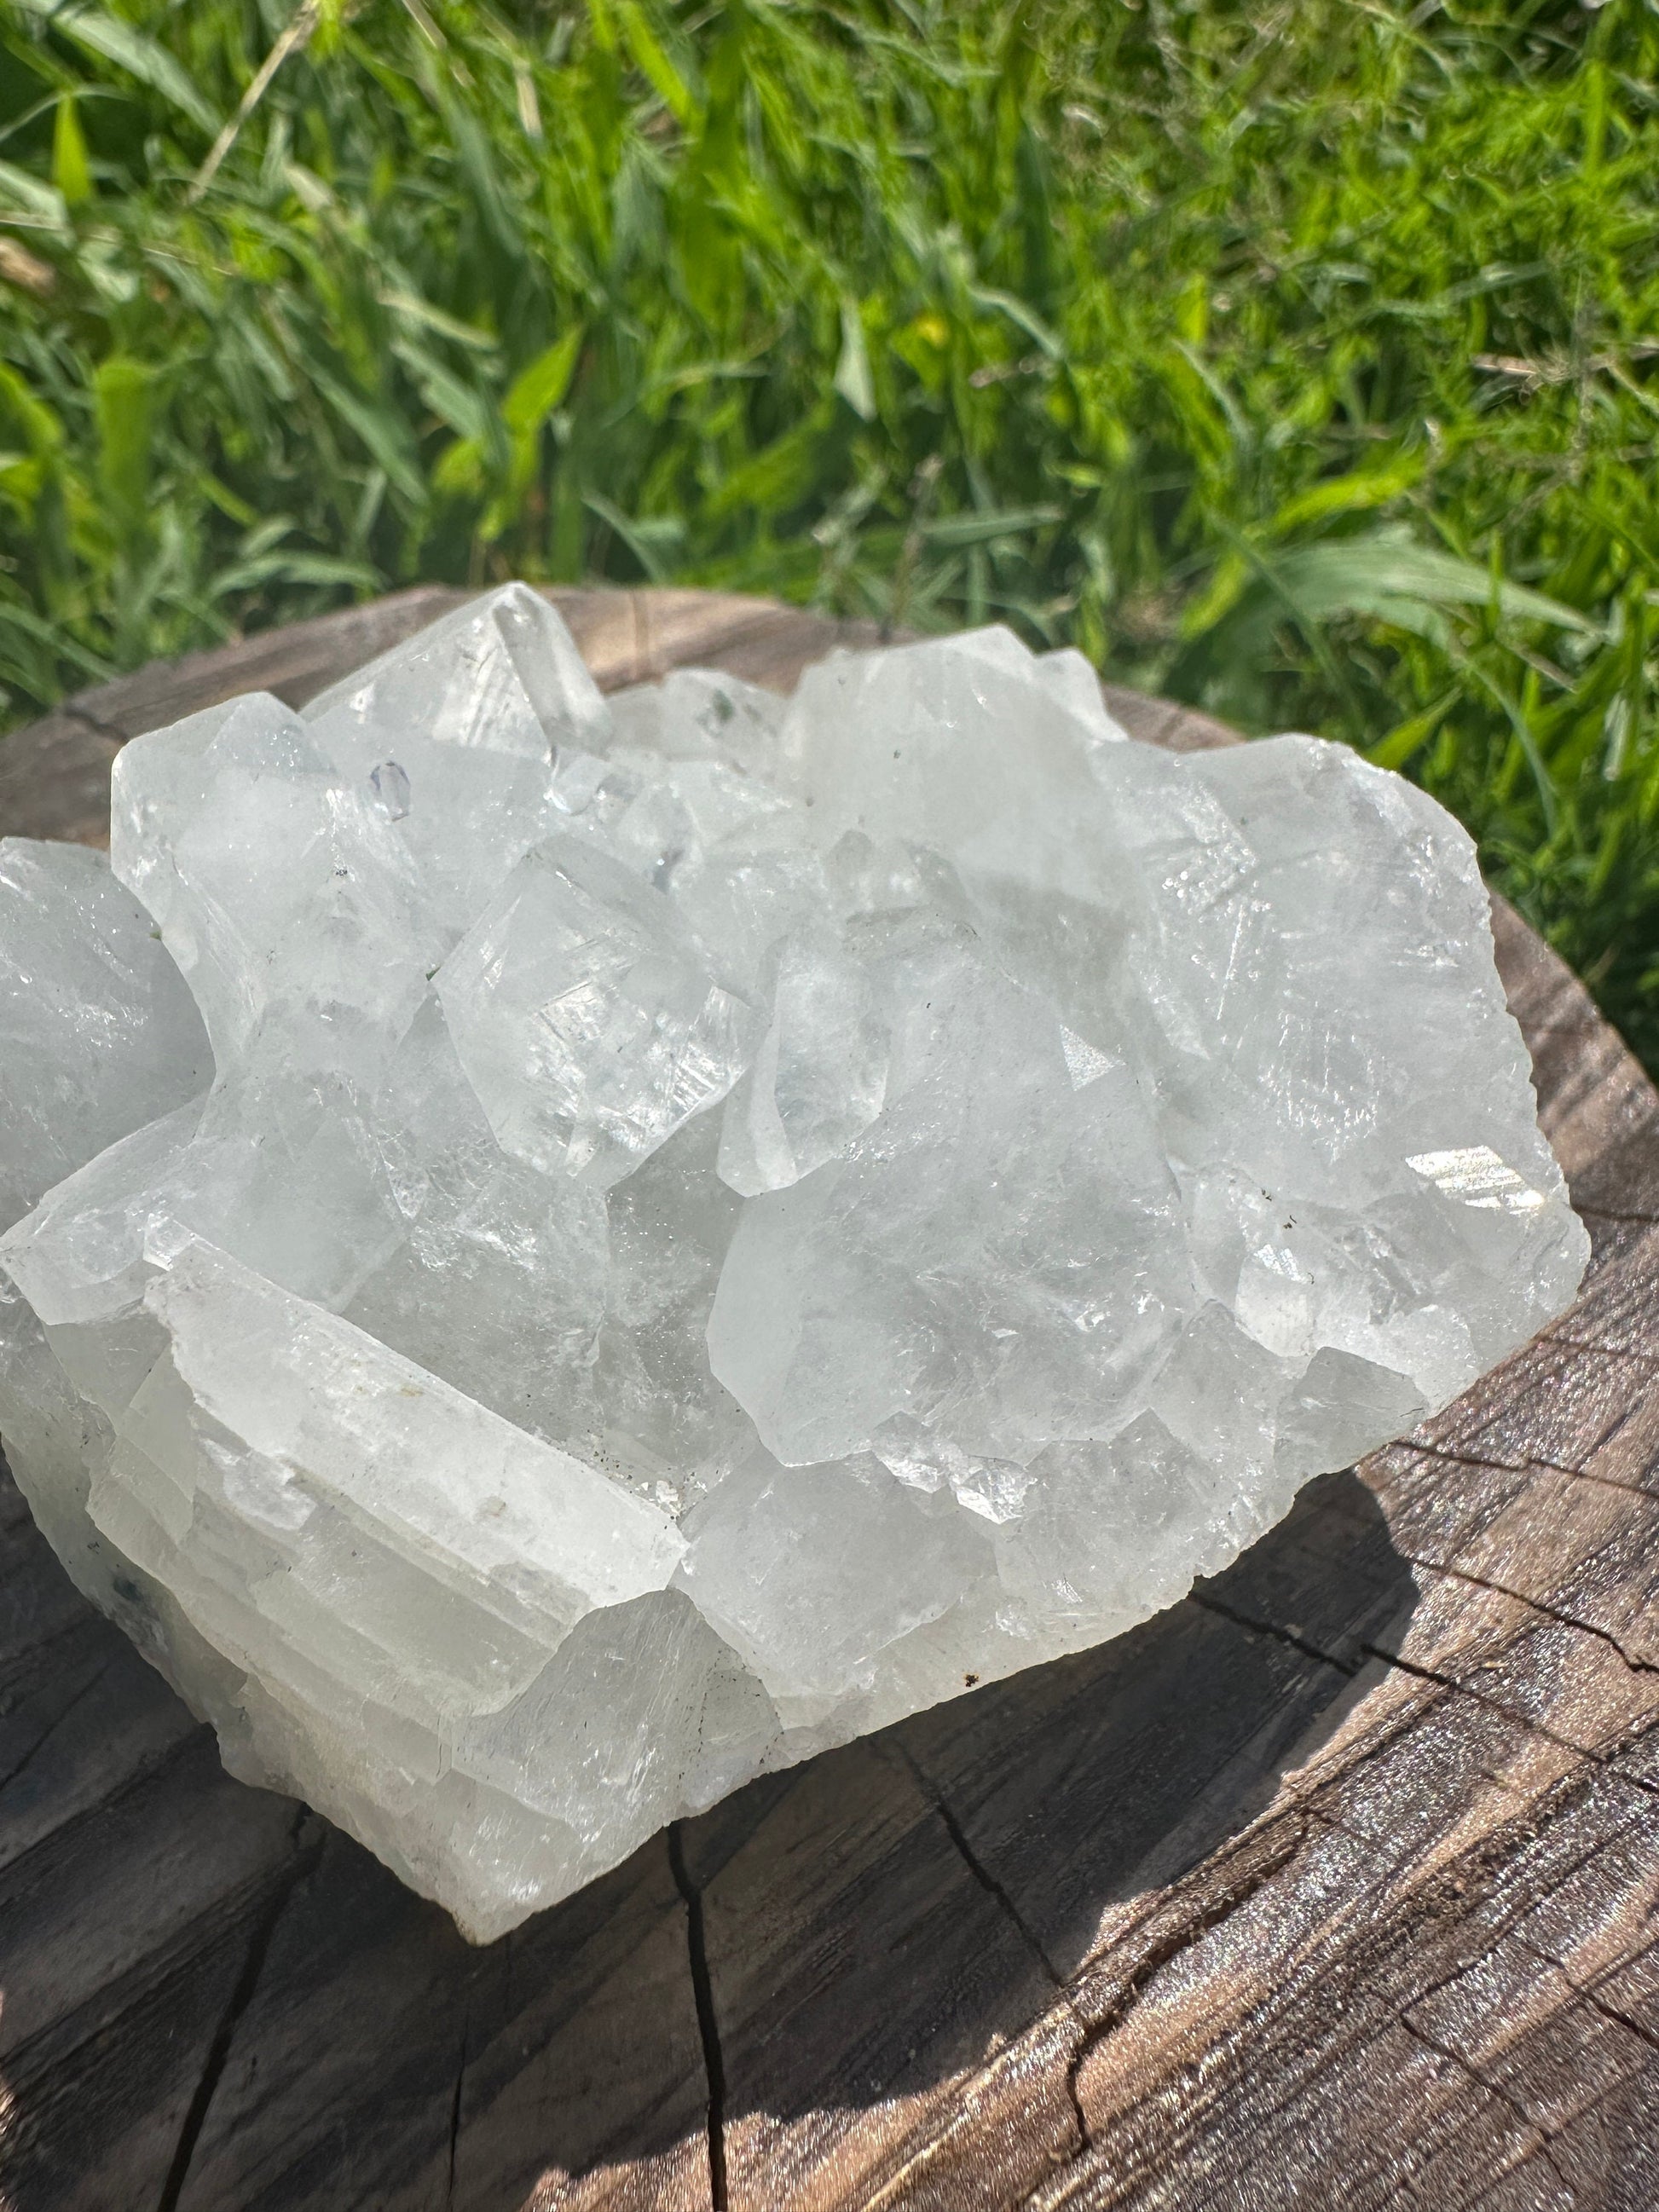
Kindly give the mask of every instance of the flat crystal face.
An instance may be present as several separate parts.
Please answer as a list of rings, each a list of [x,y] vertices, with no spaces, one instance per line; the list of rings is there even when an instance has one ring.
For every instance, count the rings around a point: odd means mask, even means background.
[[[714,984],[667,894],[602,849],[571,836],[554,836],[528,853],[436,975],[435,988],[466,1075],[503,1150],[549,1175],[589,1175],[604,1187],[623,1179],[687,1121],[726,1095],[746,1063],[758,1011]]]
[[[518,585],[473,602],[295,714],[256,694],[133,742],[115,766],[111,860],[60,846],[0,843],[0,1428],[21,1486],[67,1567],[213,1722],[235,1773],[307,1796],[483,1940],[503,1931],[750,1777],[1146,1619],[1272,1524],[1310,1474],[1346,1464],[1446,1401],[1571,1300],[1588,1250],[1537,1121],[1524,1045],[1504,1006],[1471,843],[1430,799],[1341,748],[1297,736],[1185,758],[1126,741],[1077,654],[1032,655],[1003,629],[819,663],[787,701],[709,671],[601,699],[556,616]]]

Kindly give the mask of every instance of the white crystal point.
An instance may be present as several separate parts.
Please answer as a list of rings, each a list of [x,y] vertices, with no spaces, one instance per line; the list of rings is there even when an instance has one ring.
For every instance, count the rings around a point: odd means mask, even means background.
[[[52,1186],[140,1124],[183,1108],[212,1078],[212,1059],[198,1013],[151,917],[112,875],[105,856],[75,845],[0,840],[0,1064],[4,1117],[0,1142],[0,1229],[22,1218]],[[114,1608],[124,1564],[93,1532],[85,1513],[89,1476],[110,1443],[106,1424],[71,1385],[50,1347],[36,1311],[0,1273],[0,1420],[12,1469],[38,1521],[79,1588],[106,1610]]]
[[[244,1759],[267,1762],[289,1734],[330,1744],[333,1765],[313,1784],[319,1802],[335,1810],[361,1775],[388,1762],[432,1784],[474,1763],[514,1708],[535,1696],[587,1616],[616,1616],[666,1584],[685,1547],[672,1519],[584,1464],[535,1440],[343,1322],[192,1241],[169,1253],[144,1297],[167,1347],[115,1420],[113,1449],[90,1486],[89,1518],[105,1540],[184,1607],[223,1664],[260,1685],[261,1699],[243,1709]],[[475,1931],[486,1936],[521,1916],[519,1898],[492,1896],[470,1822],[456,1853],[425,1840],[410,1859]],[[548,1823],[524,1810],[550,1750],[558,1773],[574,1700],[565,1700],[551,1730],[523,1744],[509,1814],[545,1854]],[[256,1546],[255,1604],[225,1578],[223,1544]],[[282,1709],[285,1729],[274,1745],[263,1738],[261,1708],[267,1698]],[[573,1838],[564,1837],[559,1870],[568,1875]],[[483,1820],[500,1849],[501,1820]],[[546,1809],[568,1814],[569,1791]]]
[[[437,976],[436,986],[463,1066],[504,1149],[546,1173],[586,1173],[603,1185],[625,1176],[692,1115],[724,1097],[743,1066],[755,1023],[751,1009],[711,981],[666,897],[602,852],[568,836],[550,839],[523,860]]]
[[[611,738],[611,715],[560,617],[538,594],[516,584],[466,605],[323,695],[304,711],[307,738],[325,755],[337,774],[394,832],[421,882],[435,962],[464,933],[516,860],[564,822],[572,781],[580,785]]]
[[[677,1580],[765,1686],[780,1721],[796,1728],[819,1727],[842,1700],[868,1701],[878,1686],[878,1654],[947,1613],[990,1560],[985,1536],[948,1504],[938,1511],[890,1481],[878,1463],[857,1462],[787,1469],[760,1450],[733,1469],[711,1497],[694,1507],[684,1522],[690,1546]]]
[[[1123,739],[1078,655],[1033,655],[1003,629],[821,663],[785,703],[714,672],[687,671],[605,707],[545,604],[515,586],[473,603],[296,715],[257,695],[135,742],[117,763],[112,859],[8,842],[0,868],[0,1435],[36,1518],[74,1577],[213,1723],[234,1772],[305,1796],[486,1941],[755,1774],[1142,1620],[1272,1525],[1310,1474],[1344,1465],[1444,1402],[1566,1304],[1588,1252],[1538,1122],[1523,1042],[1504,1006],[1472,844],[1432,801],[1340,747],[1295,737],[1181,758]]]
[[[721,1178],[745,1197],[786,1187],[842,1155],[880,1113],[885,1098],[890,1050],[890,1014],[879,994],[881,979],[867,964],[851,957],[834,932],[798,932],[779,945],[771,1022],[751,1065],[726,1103],[718,1164]]]
[[[0,1049],[4,1068],[5,1133],[0,1140],[0,1229],[26,1213],[52,1185],[134,1126],[169,1111],[206,1086],[213,1073],[208,1042],[194,1003],[149,915],[112,874],[104,856],[82,848],[9,838],[0,841]]]
[[[1091,663],[1079,652],[1067,648],[1036,655],[1033,672],[1046,688],[1097,743],[1126,742],[1127,734],[1105,708],[1102,697],[1099,678]]]
[[[612,696],[609,702],[616,745],[649,752],[668,760],[695,760],[721,763],[763,780],[770,779],[785,704],[778,696],[718,671],[684,669],[673,671],[659,684],[638,685]]]
[[[349,1063],[365,1048],[365,1026],[389,1042],[419,999],[434,941],[424,898],[403,846],[367,788],[345,785],[297,718],[269,695],[252,695],[133,741],[118,756],[112,773],[112,868],[148,908],[196,999],[221,1067],[233,1066],[267,1021],[289,1036],[301,1023],[324,1058]]]
[[[339,1319],[193,1239],[173,1249],[150,1247],[159,1264],[143,1300],[170,1348],[115,1419],[118,1439],[176,1468],[189,1452],[198,1480],[258,1493],[258,1517],[297,1533],[325,1508],[362,1541],[385,1545],[437,1592],[452,1589],[490,1613],[557,1642],[583,1613],[665,1587],[685,1547],[674,1523],[660,1510],[565,1453],[538,1441]],[[421,1620],[410,1616],[396,1626],[411,1668],[422,1666]],[[162,1486],[155,1495],[190,1544],[191,1518]],[[305,1561],[296,1554],[287,1568],[290,1590],[307,1589]],[[337,1554],[322,1569],[319,1589],[346,1571]]]
[[[744,1207],[709,1321],[709,1363],[781,1461],[812,1464],[874,1449],[884,1423],[914,1413],[962,1452],[1020,1460],[1054,1433],[1096,1433],[1117,1425],[1128,1394],[1145,1386],[1193,1296],[1176,1186],[1145,1097],[1126,1067],[1079,1091],[1073,1083],[1052,1007],[989,969],[952,935],[898,955],[887,985],[904,1012],[880,1112],[818,1170]]]
[[[397,756],[414,739],[548,759],[557,745],[599,750],[610,728],[609,711],[562,619],[539,594],[516,582],[460,607],[319,695],[304,711],[314,742],[346,768],[369,773],[377,750]]]

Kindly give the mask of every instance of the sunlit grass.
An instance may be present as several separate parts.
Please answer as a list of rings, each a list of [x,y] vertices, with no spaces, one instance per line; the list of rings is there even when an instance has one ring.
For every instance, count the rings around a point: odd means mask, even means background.
[[[1470,823],[1489,866],[1659,1066],[1659,748],[1653,733],[1659,430],[1659,15],[1647,0],[1401,7],[1378,0],[872,0],[478,5],[383,0],[310,13],[204,190],[192,184],[295,15],[289,0],[0,0],[0,651],[10,720],[104,672],[421,577],[646,578],[755,589],[924,627],[1005,618],[1033,639],[1077,641],[1115,676],[1204,704],[1250,729],[1313,726],[1419,776]]]

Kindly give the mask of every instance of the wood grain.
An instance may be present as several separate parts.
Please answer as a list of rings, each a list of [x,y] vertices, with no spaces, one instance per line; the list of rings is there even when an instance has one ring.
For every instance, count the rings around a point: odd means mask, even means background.
[[[1416,2204],[1446,2212],[1650,2212],[1659,2199],[1659,1097],[1561,963],[1499,908],[1499,965],[1533,1052],[1543,1115],[1595,1239],[1593,1272],[1574,1311],[1413,1437],[1309,1487],[1289,1519],[1223,1576],[1119,1643],[988,1689],[744,1791],[484,1952],[303,1807],[237,1785],[160,1680],[70,1590],[8,1485],[0,1518],[0,2188],[10,2212],[156,2206],[158,2212],[530,2212],[1106,2207],[1330,2212]],[[424,590],[105,686],[0,745],[0,830],[96,837],[112,751],[127,734],[252,684],[297,701],[454,601]],[[791,609],[694,593],[554,592],[603,682],[614,687],[695,659],[782,685],[839,634]],[[1111,693],[1120,719],[1151,742],[1209,745],[1228,733],[1163,703]]]

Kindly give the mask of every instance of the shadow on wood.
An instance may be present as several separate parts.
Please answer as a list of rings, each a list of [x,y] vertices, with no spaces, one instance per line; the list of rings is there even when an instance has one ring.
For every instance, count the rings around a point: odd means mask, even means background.
[[[12,1700],[0,1811],[7,2042],[4,2188],[12,2212],[106,2202],[270,2208],[441,2205],[514,2212],[545,2182],[593,2202],[708,2203],[710,2073],[719,2093],[717,2142],[781,2120],[825,2139],[906,2124],[912,2106],[1018,2040],[1137,1901],[1213,1855],[1271,1797],[1281,1763],[1339,1717],[1367,1644],[1398,1631],[1415,1592],[1370,1491],[1345,1474],[1311,1484],[1289,1519],[1201,1594],[1106,1648],[1014,1678],[744,1791],[495,1946],[477,1952],[353,1844],[298,1807],[228,1781],[210,1742],[134,1653],[70,1591],[12,1492],[8,1584],[34,1636],[4,1653]],[[1294,1592],[1302,1642],[1242,1626]]]

